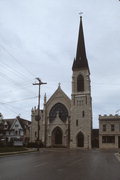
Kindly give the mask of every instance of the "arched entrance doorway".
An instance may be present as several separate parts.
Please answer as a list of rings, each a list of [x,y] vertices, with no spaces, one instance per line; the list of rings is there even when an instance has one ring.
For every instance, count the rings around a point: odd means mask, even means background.
[[[52,135],[52,146],[57,146],[62,145],[62,139],[63,135],[62,131],[60,127],[57,127],[53,130]]]
[[[82,132],[79,132],[77,136],[77,147],[84,147],[84,136]]]

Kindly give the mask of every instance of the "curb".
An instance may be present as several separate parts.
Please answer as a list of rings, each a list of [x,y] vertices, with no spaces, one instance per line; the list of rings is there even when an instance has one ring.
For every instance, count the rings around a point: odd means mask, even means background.
[[[22,151],[10,152],[0,153],[0,157],[6,156],[9,155],[13,155],[25,153],[36,152],[35,148],[34,150],[30,150]]]
[[[120,160],[120,152],[116,153],[115,154],[115,155],[119,162]]]

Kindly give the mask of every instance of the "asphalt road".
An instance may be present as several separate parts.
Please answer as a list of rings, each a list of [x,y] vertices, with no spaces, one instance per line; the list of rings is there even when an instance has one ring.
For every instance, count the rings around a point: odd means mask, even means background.
[[[120,163],[114,155],[115,151],[108,151],[92,150],[88,151],[82,150],[54,149],[48,149],[50,150],[44,149],[40,149],[40,152],[37,152],[17,155],[13,155],[4,157],[0,157],[0,180],[120,180]]]

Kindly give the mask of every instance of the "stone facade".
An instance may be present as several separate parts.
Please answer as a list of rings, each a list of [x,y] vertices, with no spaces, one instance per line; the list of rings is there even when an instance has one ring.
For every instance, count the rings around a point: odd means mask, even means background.
[[[57,89],[55,92],[49,100],[45,103],[44,104],[44,110],[40,112],[41,116],[40,125],[40,139],[45,143],[47,147],[52,146],[59,146],[68,147],[69,143],[68,140],[69,118],[70,116],[71,102],[69,98],[62,90],[60,86],[59,85]],[[37,117],[38,112],[36,108],[32,109],[32,117],[31,136],[31,141],[34,142],[37,140],[37,133],[38,123],[35,119],[36,115]],[[55,137],[56,133],[61,133],[62,140],[60,141],[63,142],[59,144],[59,140],[58,138],[58,143],[55,143]],[[64,117],[64,112],[66,113],[65,116],[65,118],[61,118],[61,116]],[[53,114],[51,114],[52,112],[53,110]],[[65,111],[64,109],[65,107]]]
[[[120,148],[120,116],[118,115],[112,115],[106,116],[108,115],[101,116],[100,114],[99,119],[99,147],[104,149],[105,148]]]
[[[78,146],[82,147],[82,145],[78,145],[78,139],[79,133],[83,134],[84,138],[84,148],[91,148],[91,140],[92,122],[92,107],[91,96],[90,83],[90,79],[88,70],[84,70],[84,69],[82,70],[73,72],[72,83],[72,97],[71,114],[71,147],[75,147]],[[84,79],[84,91],[77,92],[77,79],[79,75],[82,75]]]
[[[47,147],[54,146],[60,146],[74,148],[78,147],[88,149],[86,148],[91,148],[91,142],[92,120],[92,107],[91,94],[90,77],[90,73],[87,60],[85,49],[84,37],[82,23],[82,16],[80,19],[80,26],[78,40],[77,51],[75,61],[74,59],[72,70],[73,70],[72,83],[72,88],[71,99],[61,90],[60,84],[55,92],[47,102],[45,95],[44,100],[44,107],[42,111],[39,112],[41,117],[40,122],[40,139]],[[32,111],[32,115],[31,136],[31,142],[37,141],[38,133],[38,122],[35,120],[38,113],[38,111],[35,107]]]

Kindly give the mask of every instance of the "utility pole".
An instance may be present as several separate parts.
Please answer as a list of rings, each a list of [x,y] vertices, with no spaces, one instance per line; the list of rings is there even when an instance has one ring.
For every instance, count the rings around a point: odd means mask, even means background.
[[[40,128],[40,121],[41,117],[40,112],[40,86],[44,84],[48,84],[43,82],[42,82],[40,78],[37,77],[36,79],[38,80],[38,83],[33,83],[33,85],[38,85],[39,86],[38,97],[38,114],[36,119],[38,122],[38,130],[37,143],[37,151],[39,151],[39,147],[40,135],[39,136]]]
[[[70,148],[70,116],[68,116],[68,148]]]

